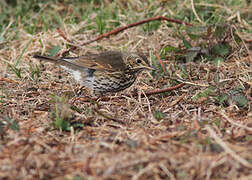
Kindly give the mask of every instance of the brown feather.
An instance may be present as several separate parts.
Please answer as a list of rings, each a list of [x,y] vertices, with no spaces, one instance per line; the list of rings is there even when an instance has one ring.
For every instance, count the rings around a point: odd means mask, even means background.
[[[124,53],[120,52],[112,51],[109,51],[98,54],[89,54],[87,55],[74,58],[63,58],[61,59],[82,67],[86,67],[92,69],[104,71],[120,71],[125,69],[126,67],[126,66],[123,59]]]
[[[67,66],[74,69],[83,68],[83,67],[102,71],[120,71],[125,70],[126,66],[123,59],[126,54],[129,54],[115,51],[109,51],[98,54],[89,54],[84,56],[76,57],[65,57],[59,58],[49,57],[38,55],[34,55],[33,57],[37,59],[44,60],[57,64]]]

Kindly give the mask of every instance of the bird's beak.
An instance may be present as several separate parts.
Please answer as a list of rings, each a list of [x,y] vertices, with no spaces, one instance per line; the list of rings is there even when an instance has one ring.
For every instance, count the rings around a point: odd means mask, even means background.
[[[156,70],[151,66],[146,66],[145,69],[149,70],[153,71],[151,70]]]
[[[149,71],[155,70],[153,67],[149,66],[142,66],[140,67],[134,68],[132,69],[139,70],[151,70]]]

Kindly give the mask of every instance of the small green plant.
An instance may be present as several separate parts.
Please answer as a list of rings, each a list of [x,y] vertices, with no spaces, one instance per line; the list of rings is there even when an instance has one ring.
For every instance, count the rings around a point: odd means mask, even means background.
[[[196,101],[200,98],[202,97],[207,98],[209,98],[211,96],[216,95],[216,91],[215,93],[216,88],[212,86],[211,86],[206,89],[202,91],[195,94],[192,98],[195,102]]]
[[[156,110],[154,114],[154,116],[157,120],[161,120],[165,118],[166,114],[160,111],[161,110]]]
[[[178,32],[177,36],[181,39],[183,43],[183,47],[178,48],[170,45],[164,46],[161,52],[162,56],[172,53],[176,61],[190,62],[195,61],[209,61],[218,66],[228,58],[232,53],[233,47],[235,43],[238,47],[241,43],[239,36],[235,33],[236,29],[231,26],[227,25],[218,25],[196,26],[192,26],[181,27]]]
[[[4,98],[8,98],[9,97],[9,93],[7,89],[0,89],[1,94],[0,95],[0,103],[4,103]]]
[[[70,123],[69,121],[72,117],[73,116],[72,111],[70,108],[70,106],[67,102],[67,98],[64,96],[60,97],[56,95],[52,95],[51,97],[51,101],[50,101],[53,106],[52,111],[52,116],[54,120],[54,124],[57,129],[65,131],[69,131],[70,129]]]
[[[10,65],[11,70],[15,73],[15,74],[20,80],[22,77],[21,72],[21,68],[17,68],[16,66],[12,66]]]
[[[228,91],[227,92],[218,90],[218,87],[216,86],[211,86],[206,89],[202,91],[195,94],[192,98],[195,102],[196,101],[200,98],[205,98],[211,101],[211,98],[214,102],[214,103],[225,107],[233,103],[234,105],[235,103],[238,107],[247,109],[249,104],[248,100],[244,93],[242,88],[238,87],[232,89]]]
[[[153,32],[154,32],[158,29],[161,24],[161,22],[159,21],[152,21],[154,22],[150,22],[144,25],[143,28],[144,32],[147,32],[149,34],[153,34]]]
[[[15,131],[19,131],[20,129],[18,122],[18,121],[15,120],[10,118],[11,117],[0,116],[0,135],[3,140],[4,136],[5,135],[7,130],[10,129]]]
[[[249,102],[246,96],[245,97],[244,89],[241,87],[238,87],[234,88],[228,92],[229,96],[227,97],[229,97],[231,102],[236,104],[238,107],[247,109],[249,106]]]
[[[49,52],[49,56],[55,56],[61,49],[61,48],[58,44],[57,46],[53,46],[50,50]]]
[[[84,180],[81,176],[77,175],[75,176],[74,176],[73,180]]]
[[[99,33],[102,34],[103,34],[106,24],[106,22],[104,20],[102,15],[98,15],[95,20],[97,27]]]
[[[0,103],[3,103],[4,102],[3,97],[4,99],[4,95],[0,95]]]
[[[31,63],[30,65],[30,69],[29,67],[30,71],[30,72],[32,80],[39,79],[40,77],[40,69],[37,64],[36,66],[35,64],[35,68]]]
[[[11,69],[16,75],[20,80],[22,77],[21,72],[21,68],[18,68],[18,66],[20,63],[23,55],[29,46],[31,42],[32,39],[30,39],[26,44],[24,48],[23,48],[21,53],[16,60],[13,65],[8,64],[10,65],[9,66]]]
[[[30,38],[30,39],[26,44],[24,48],[23,48],[21,53],[18,57],[14,63],[14,68],[18,68],[17,67],[20,63],[23,56],[23,55],[29,46],[32,40],[32,38]]]

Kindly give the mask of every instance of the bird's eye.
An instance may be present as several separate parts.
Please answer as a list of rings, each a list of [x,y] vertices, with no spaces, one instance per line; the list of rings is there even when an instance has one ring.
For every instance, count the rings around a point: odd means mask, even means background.
[[[143,61],[141,59],[137,59],[137,63],[141,63]]]

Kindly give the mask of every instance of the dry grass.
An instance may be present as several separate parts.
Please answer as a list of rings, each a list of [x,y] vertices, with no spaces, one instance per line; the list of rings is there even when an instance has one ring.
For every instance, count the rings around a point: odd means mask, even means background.
[[[4,179],[72,179],[80,177],[84,179],[205,179],[252,179],[252,144],[251,79],[252,75],[251,66],[251,46],[247,43],[236,50],[230,58],[218,66],[210,62],[179,63],[168,55],[163,60],[165,67],[165,73],[154,77],[146,73],[141,74],[134,86],[122,92],[111,95],[110,101],[99,101],[98,104],[71,100],[76,96],[79,87],[68,74],[59,68],[49,63],[42,63],[33,59],[32,55],[39,52],[46,53],[53,46],[59,45],[63,47],[60,52],[65,51],[67,42],[54,30],[29,35],[21,27],[19,37],[0,49],[0,120],[7,116],[19,122],[20,131],[15,131],[10,128],[5,128],[5,133],[0,143],[0,177]],[[73,56],[83,54],[87,52],[100,52],[99,47],[105,50],[136,50],[144,52],[159,52],[164,47],[168,45],[179,47],[183,46],[182,40],[175,36],[176,32],[163,23],[153,34],[144,34],[140,26],[83,47],[80,51],[70,52]],[[211,95],[194,99],[199,92],[205,92],[211,86],[215,86],[214,93],[228,92],[238,86],[244,87],[243,92],[249,103],[247,108],[241,108],[231,100],[224,106],[219,105]],[[176,84],[167,77],[181,78],[182,70],[180,66],[184,67],[190,72],[185,86],[173,92],[147,97],[141,97],[142,93],[147,90],[166,87]],[[84,23],[79,25],[65,26],[63,30],[69,38],[77,44],[96,36],[94,29],[80,34],[74,33],[84,27]],[[73,124],[80,123],[85,126],[81,128],[73,128],[69,131],[61,131],[55,128],[54,123],[55,109],[56,105],[60,110],[59,114]],[[17,77],[8,64],[13,65],[24,49],[25,50],[18,66],[21,70],[21,78]],[[30,67],[37,65],[40,69],[40,78],[32,78]],[[68,98],[58,102],[52,101],[52,94],[62,97],[67,94]],[[139,97],[127,96],[138,90]],[[72,104],[82,111],[78,112],[71,109]],[[122,120],[125,124],[118,123],[110,119]],[[90,95],[87,89],[82,94]],[[238,22],[236,26],[243,25]],[[244,31],[242,37],[247,35]]]

